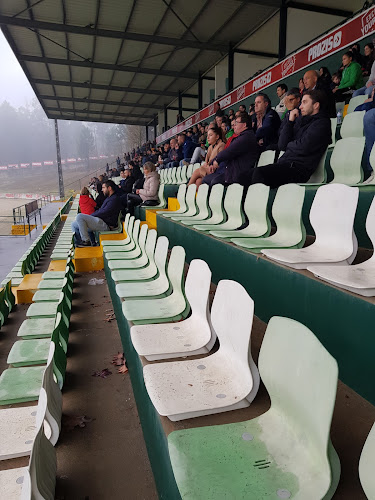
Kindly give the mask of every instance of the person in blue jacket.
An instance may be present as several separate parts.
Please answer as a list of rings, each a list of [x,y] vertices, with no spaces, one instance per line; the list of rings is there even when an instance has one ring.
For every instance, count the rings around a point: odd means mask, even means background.
[[[195,148],[198,147],[198,144],[194,143],[190,137],[184,133],[180,133],[179,135],[178,133],[178,144],[181,148],[182,145],[183,158],[180,162],[180,166],[183,166],[184,162],[190,162],[191,159],[193,155]]]
[[[257,142],[262,153],[269,145],[277,142],[278,138],[278,131],[281,123],[280,118],[277,112],[271,108],[271,102],[267,94],[263,93],[259,93],[255,99],[255,112],[252,116],[252,130],[254,131]]]

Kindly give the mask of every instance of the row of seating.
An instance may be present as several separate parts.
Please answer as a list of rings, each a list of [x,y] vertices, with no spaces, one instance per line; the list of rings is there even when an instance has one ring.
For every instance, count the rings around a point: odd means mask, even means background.
[[[12,279],[12,286],[18,286],[21,282],[26,274],[31,274],[35,268],[40,258],[51,239],[61,221],[61,210],[59,210],[55,217],[50,221],[42,232],[16,264],[11,271],[7,274],[6,278],[2,281],[1,285],[4,286]]]
[[[3,326],[7,319],[15,304],[15,297],[12,291],[11,286],[11,279],[6,284],[4,288],[0,292],[0,330],[2,326]]]
[[[53,251],[51,255],[51,260],[66,260],[68,256],[72,251],[74,247],[74,242],[71,227],[72,222],[74,221],[79,210],[79,195],[76,195],[73,202],[65,222],[59,236]]]
[[[318,189],[311,207],[309,216],[316,238],[313,244],[305,248],[306,233],[302,219],[302,211],[305,194],[305,187],[294,184],[288,184],[278,188],[272,207],[272,217],[276,226],[276,232],[270,236],[271,226],[267,209],[270,188],[264,185],[257,184],[250,186],[247,191],[242,211],[243,186],[232,184],[226,190],[224,194],[224,185],[214,185],[210,193],[207,185],[200,186],[196,196],[196,185],[180,185],[177,196],[181,208],[176,211],[156,212],[164,217],[215,237],[235,244],[256,253],[261,252],[268,257],[294,268],[301,269],[308,269],[316,275],[341,287],[362,295],[371,296],[375,295],[374,261],[372,257],[364,263],[353,266],[349,266],[356,257],[358,246],[353,227],[358,201],[359,192],[358,187],[351,187],[341,184],[330,184],[322,186]],[[366,232],[375,245],[375,202],[373,201],[369,210],[366,225]],[[238,229],[245,221],[245,215],[250,224],[243,229]]]
[[[159,170],[160,182],[167,185],[172,184],[178,184],[176,185],[187,183],[190,178],[192,174],[196,169],[200,167],[201,163],[196,163],[194,164],[184,165],[182,166]]]
[[[171,463],[182,498],[244,498],[250,490],[255,498],[332,498],[339,482],[340,462],[329,438],[329,431],[335,402],[338,373],[337,364],[311,331],[301,324],[288,318],[275,317],[270,320],[262,345],[257,368],[251,356],[251,331],[255,304],[242,286],[231,280],[220,280],[209,312],[209,296],[211,281],[211,271],[205,262],[199,259],[191,261],[184,286],[183,275],[185,253],[183,247],[173,247],[167,264],[168,239],[143,225],[139,229],[139,221],[127,216],[124,225],[127,236],[125,240],[103,242],[103,249],[112,280],[116,283],[116,294],[122,301],[122,311],[127,321],[132,322],[131,337],[134,349],[149,361],[209,354],[203,358],[148,364],[143,369],[145,385],[151,400],[159,414],[175,421],[243,408],[255,403],[261,377],[271,398],[271,409],[259,417],[242,423],[174,431],[168,437]],[[360,466],[361,481],[366,492],[374,490],[374,483],[371,465],[375,447],[374,428],[362,456]],[[219,349],[209,355],[218,337]],[[313,413],[314,419],[306,418]]]

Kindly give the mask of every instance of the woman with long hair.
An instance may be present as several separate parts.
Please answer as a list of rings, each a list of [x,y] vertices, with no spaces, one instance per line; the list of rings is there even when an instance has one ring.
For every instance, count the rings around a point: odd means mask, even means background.
[[[208,130],[207,134],[207,138],[209,146],[207,152],[204,163],[197,169],[193,173],[189,181],[188,185],[195,184],[199,187],[202,182],[203,178],[210,173],[212,173],[211,170],[210,161],[214,159],[225,147],[225,143],[223,139],[223,130],[216,125],[211,125]]]

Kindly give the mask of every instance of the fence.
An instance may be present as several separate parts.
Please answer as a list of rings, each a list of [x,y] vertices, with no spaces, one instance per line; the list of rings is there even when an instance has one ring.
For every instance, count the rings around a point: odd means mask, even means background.
[[[100,167],[69,183],[64,183],[64,187],[67,195],[69,191],[80,192],[84,186],[88,187],[92,178],[104,173],[105,169],[106,168]],[[117,166],[116,160],[109,164],[110,168]]]
[[[12,230],[14,223],[14,216],[8,215],[10,216],[2,216],[4,215],[0,216],[0,236],[9,236],[14,235],[14,231],[13,233]],[[25,217],[23,216],[18,215],[16,221],[17,219],[17,225],[20,229],[19,234],[25,235],[26,233],[26,228]]]

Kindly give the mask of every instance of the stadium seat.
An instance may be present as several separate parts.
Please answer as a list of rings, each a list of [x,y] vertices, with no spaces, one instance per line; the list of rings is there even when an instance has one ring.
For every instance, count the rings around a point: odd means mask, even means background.
[[[336,361],[324,348],[313,333],[302,324],[288,318],[274,317],[269,322],[260,351],[259,360],[260,375],[271,398],[271,408],[265,413],[249,421],[176,431],[169,434],[168,439],[170,456],[174,474],[181,496],[184,500],[230,498],[237,499],[250,497],[256,499],[274,498],[331,499],[336,489],[340,474],[340,462],[328,436],[335,402],[338,377],[338,369]]]
[[[171,170],[171,184],[177,184],[177,168],[179,167],[173,167]]]
[[[364,137],[363,120],[366,111],[358,111],[358,112],[347,114],[344,118],[343,122],[341,126],[340,133],[342,138],[353,137]]]
[[[289,267],[297,269],[305,269],[312,264],[350,264],[355,258],[358,246],[353,227],[359,195],[359,189],[340,184],[332,184],[320,187],[317,191],[310,210],[309,218],[316,237],[314,243],[308,247],[297,249],[266,249],[261,252],[269,258]]]
[[[187,175],[187,180],[189,180],[192,175],[193,171],[193,165],[191,164],[189,164],[187,168],[187,172],[186,177]]]
[[[300,248],[304,245],[306,234],[302,219],[302,211],[305,193],[305,188],[295,184],[287,184],[278,188],[272,208],[272,216],[276,224],[277,232],[269,237],[249,238],[233,238],[229,240],[237,245],[258,253],[265,248]]]
[[[327,180],[327,173],[325,167],[325,165],[328,149],[326,151],[319,162],[318,166],[314,172],[313,172],[308,181],[306,184],[300,184],[303,185],[307,186],[310,184],[325,184]]]
[[[216,333],[210,328],[209,317],[209,296],[211,280],[211,272],[207,264],[205,266],[201,265],[199,275],[188,274],[186,282],[186,296],[191,308],[191,315],[186,319],[178,323],[178,327],[175,323],[153,324],[132,326],[131,331],[131,336],[133,345],[139,355],[145,356],[147,360],[155,360],[190,356],[209,353],[216,339]],[[191,279],[196,281],[194,282],[190,284]]]
[[[337,121],[337,118],[331,118],[331,127],[332,141],[330,145],[329,144],[329,149],[331,149],[335,146],[336,140]]]
[[[42,277],[42,281],[49,280],[63,280],[66,274],[67,270],[67,269],[64,271],[47,271],[43,273]],[[69,257],[67,261],[67,268],[68,266],[70,271],[73,275],[75,269],[73,261],[71,257]]]
[[[110,251],[106,256],[108,261],[108,265],[109,269],[113,270],[118,269],[139,269],[143,268],[147,266],[149,262],[149,258],[145,248],[150,237],[151,239],[150,245],[155,248],[156,241],[157,235],[156,230],[148,230],[147,235],[146,242],[143,238],[139,240],[139,246],[141,253],[139,257],[133,259],[129,259],[125,260],[117,257],[117,256],[122,254],[113,252],[114,259],[109,259]],[[146,235],[145,231],[141,234]],[[142,226],[147,228],[146,225]]]
[[[369,500],[373,500],[375,497],[375,481],[374,472],[375,450],[375,425],[373,425],[367,438],[362,451],[359,463],[359,475],[361,484],[366,496]]]
[[[258,371],[251,357],[250,342],[254,308],[254,303],[242,286],[234,281],[224,280],[219,282],[212,307],[211,314],[212,326],[218,337],[220,344],[218,351],[202,359],[187,360],[149,365],[145,366],[143,372],[146,388],[151,400],[159,414],[165,416],[174,421],[229,411],[249,406],[257,393],[259,386],[259,376]]]
[[[259,167],[271,164],[273,164],[275,160],[276,151],[273,151],[269,150],[271,151],[266,151],[262,152],[260,156],[256,166]]]
[[[149,206],[140,205],[144,208],[154,209],[159,208],[164,208],[168,205],[167,204],[164,194],[164,185],[162,184],[159,185],[158,195],[158,199],[159,203],[157,205]]]
[[[106,235],[117,234],[122,233],[123,229],[122,220],[122,213],[120,210],[118,217],[117,225],[114,229],[107,231],[96,231],[101,235]]]
[[[206,224],[202,224],[198,226],[192,226],[196,229],[203,231],[223,231],[236,229],[242,225],[244,221],[241,205],[244,188],[239,184],[232,184],[227,187],[224,199],[224,209],[227,215],[227,220],[217,224],[211,224],[206,221]]]
[[[245,228],[240,230],[230,230],[224,231],[220,230],[210,231],[210,234],[218,238],[247,237],[252,237],[269,236],[271,225],[269,220],[267,208],[270,188],[262,184],[255,184],[248,187],[244,205],[244,211],[249,221],[249,225]]]
[[[169,217],[173,220],[180,220],[181,217],[190,217],[197,214],[196,197],[196,192],[197,188],[195,184],[193,184],[187,187],[185,202],[186,202],[186,211],[182,214],[175,215],[174,213],[170,213],[170,214],[166,212],[163,216]]]
[[[122,307],[123,313],[126,319],[136,324],[161,323],[183,320],[189,311],[189,306],[186,301],[182,288],[185,259],[185,251],[181,246],[176,246],[172,248],[167,270],[167,274],[172,287],[172,293],[166,297],[142,300],[128,300],[122,303]]]
[[[375,296],[375,253],[367,260],[359,264],[349,266],[345,265],[341,266],[328,266],[310,265],[306,268],[319,278],[336,286],[350,291],[363,296]],[[375,245],[375,197],[371,204],[366,221],[366,231],[370,239],[373,246]]]
[[[209,208],[212,216],[207,219],[201,221],[197,220],[185,220],[184,223],[186,225],[190,225],[199,226],[197,225],[217,224],[221,223],[224,219],[223,202],[224,186],[221,184],[216,184],[211,188],[208,201]]]
[[[181,216],[176,216],[171,219],[174,220],[178,220],[178,217],[180,222],[183,223],[186,221],[206,220],[210,215],[208,206],[208,202],[209,186],[206,184],[202,184],[199,188],[196,198],[197,213],[195,215],[188,217],[183,214]]]
[[[149,230],[146,242],[145,251],[148,258],[148,262],[146,266],[142,268],[129,269],[120,269],[112,271],[111,274],[112,279],[117,283],[135,281],[143,281],[152,279],[157,276],[158,271],[156,263],[156,259],[166,259],[167,257],[169,243],[167,237],[159,237],[157,240],[157,234],[155,230]]]
[[[139,233],[139,238],[135,242],[136,247],[132,250],[125,250],[127,249],[122,250],[122,247],[118,246],[114,247],[108,247],[112,250],[105,253],[106,258],[109,260],[119,259],[124,260],[130,260],[135,259],[141,256],[144,251],[145,244],[147,236],[148,230],[148,226],[145,224],[143,224]],[[138,219],[135,224],[139,223]]]
[[[42,302],[32,303],[29,307],[26,312],[26,318],[28,319],[49,318],[56,317],[57,311],[62,308],[64,303],[68,306],[69,310],[71,309],[72,291],[66,278],[64,281],[63,287],[61,291],[59,300],[56,302]]]
[[[167,217],[171,217],[171,216],[184,213],[187,209],[185,198],[186,195],[187,197],[187,188],[186,184],[181,184],[178,189],[177,196],[177,200],[179,204],[179,209],[172,211],[164,212],[166,211],[161,211],[155,212],[160,215],[161,214]],[[192,190],[192,195],[193,193],[195,197],[195,193]]]
[[[134,225],[135,217],[127,213],[123,225],[123,230],[126,235],[125,239],[119,240],[105,240],[101,241],[102,249],[108,251],[108,247],[119,246],[124,246],[129,244],[132,240],[132,233]]]
[[[140,220],[133,217],[131,217],[128,228],[129,234],[129,240],[127,243],[114,245],[103,245],[103,252],[106,256],[110,253],[120,252],[120,253],[133,251],[137,249],[140,233]]]
[[[180,182],[181,184],[186,183],[188,182],[187,173],[187,165],[183,165],[181,168],[180,173]]]
[[[364,103],[364,101],[369,97],[366,95],[361,95],[353,97],[352,97],[349,102],[349,104],[347,110],[347,115],[353,113],[356,107]]]

